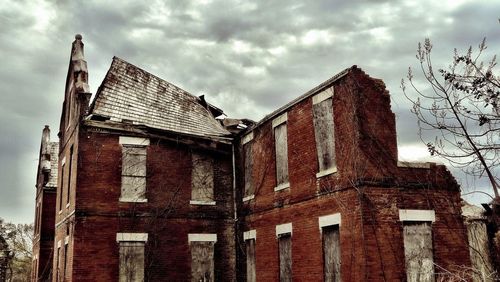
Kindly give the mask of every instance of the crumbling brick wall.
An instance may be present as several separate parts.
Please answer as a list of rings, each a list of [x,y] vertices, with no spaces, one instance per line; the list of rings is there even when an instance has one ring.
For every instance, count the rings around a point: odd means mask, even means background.
[[[390,98],[382,82],[369,77],[357,68],[323,88],[334,86],[333,99],[335,143],[337,173],[317,177],[318,166],[311,97],[298,101],[287,109],[289,188],[276,191],[276,168],[272,118],[283,113],[278,113],[251,129],[253,133],[252,148],[252,175],[256,198],[240,203],[240,233],[250,230],[256,230],[255,251],[257,281],[279,281],[279,272],[278,242],[274,227],[284,223],[292,223],[292,264],[293,280],[318,281],[323,279],[323,259],[321,230],[318,225],[318,218],[326,215],[340,213],[341,217],[340,231],[341,269],[342,281],[393,280],[406,280],[403,238],[403,226],[398,213],[402,209],[435,210],[437,220],[432,223],[432,236],[434,261],[437,265],[435,272],[454,271],[470,265],[467,244],[467,236],[460,214],[460,189],[445,167],[427,164],[423,167],[398,167],[394,115],[390,109]],[[237,169],[239,192],[244,188],[244,169]],[[237,167],[244,168],[244,149],[240,146],[238,152]],[[239,250],[244,250],[245,238],[239,237]],[[240,263],[240,276],[244,278],[245,263]],[[244,261],[244,252],[240,252],[240,261]]]

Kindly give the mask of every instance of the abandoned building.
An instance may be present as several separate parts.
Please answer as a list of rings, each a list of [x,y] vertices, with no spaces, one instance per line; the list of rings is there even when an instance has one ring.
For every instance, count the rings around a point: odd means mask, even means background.
[[[217,119],[224,111],[206,102],[203,96],[197,97],[115,56],[92,102],[87,79],[88,75],[81,36],[77,36],[72,46],[57,144],[50,141],[48,127],[43,132],[37,188],[36,229],[34,280],[71,281],[257,281],[424,281],[434,281],[459,272],[471,266],[466,229],[461,214],[460,188],[444,166],[431,163],[398,163],[395,117],[391,110],[389,94],[381,80],[372,78],[353,65],[255,123],[249,120]]]

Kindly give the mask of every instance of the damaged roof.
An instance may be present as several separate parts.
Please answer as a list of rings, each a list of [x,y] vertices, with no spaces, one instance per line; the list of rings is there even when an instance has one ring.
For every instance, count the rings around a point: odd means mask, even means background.
[[[90,114],[104,117],[114,121],[128,122],[133,124],[144,125],[152,128],[200,136],[225,136],[230,134],[213,116],[214,107],[208,104],[204,100],[192,95],[178,87],[143,70],[119,58],[114,57],[111,66],[98,90],[90,109]]]

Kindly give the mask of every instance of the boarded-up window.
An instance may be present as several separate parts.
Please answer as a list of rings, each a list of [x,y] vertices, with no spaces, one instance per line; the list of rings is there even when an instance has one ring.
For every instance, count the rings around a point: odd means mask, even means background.
[[[74,151],[74,147],[73,144],[70,148],[69,168],[68,175],[68,179],[67,190],[66,201],[68,205],[70,202],[70,197],[72,178],[72,168]]]
[[[340,250],[339,229],[339,225],[332,225],[330,226],[326,226],[322,228],[323,245],[324,267],[324,282],[336,282],[341,281],[340,268]]]
[[[247,143],[243,146],[244,152],[244,179],[245,183],[244,190],[244,197],[248,197],[252,195],[254,195],[254,188],[252,178],[253,157],[252,154],[252,143]]]
[[[62,281],[61,277],[60,279],[61,274],[60,267],[60,261],[61,249],[60,244],[57,249],[56,262],[55,260],[56,274],[56,281]]]
[[[68,243],[64,244],[64,253],[63,270],[63,277],[65,281],[67,277],[66,269],[67,270],[68,268]]]
[[[213,160],[207,156],[203,156],[199,154],[193,153],[192,156],[192,186],[191,199],[195,201],[206,202],[210,202],[214,201],[214,177]]]
[[[121,194],[120,201],[141,201],[146,199],[146,147],[144,146],[123,145],[122,150],[122,179]]]
[[[61,184],[59,188],[58,199],[59,197],[59,210],[62,210],[62,204],[63,194],[65,182],[65,164],[63,161],[61,169]]]
[[[336,167],[335,154],[335,147],[334,128],[332,98],[330,97],[320,102],[313,104],[313,109],[315,137],[318,159],[319,171],[325,171]]]
[[[255,282],[256,280],[256,275],[255,254],[255,239],[247,239],[249,240],[245,240],[246,246],[246,270],[247,282]]]
[[[119,257],[120,261],[119,268],[120,282],[144,281],[145,242],[134,242],[121,241],[119,244]]]
[[[288,161],[287,138],[287,126],[286,122],[282,123],[274,128],[275,143],[276,161],[276,166],[277,186],[288,183]]]
[[[291,237],[291,233],[284,233],[278,235],[279,249],[279,257],[280,273],[279,277],[281,282],[287,282],[292,281],[292,260]]]
[[[404,222],[404,239],[405,261],[407,276],[407,281],[412,282],[422,282],[435,281],[434,276],[433,256],[432,239],[432,231],[430,222]]]
[[[191,281],[194,282],[209,282],[214,281],[214,242],[208,241],[194,241],[190,242],[191,256]]]

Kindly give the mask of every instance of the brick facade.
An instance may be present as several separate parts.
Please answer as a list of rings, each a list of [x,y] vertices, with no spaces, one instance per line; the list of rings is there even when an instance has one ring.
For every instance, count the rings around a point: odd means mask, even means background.
[[[270,115],[250,130],[253,134],[252,147],[253,168],[251,172],[255,187],[255,195],[253,199],[242,203],[239,215],[241,220],[240,231],[255,230],[257,235],[255,252],[257,281],[279,281],[278,245],[275,230],[276,224],[293,223],[292,242],[292,271],[294,281],[321,281],[323,277],[323,260],[321,232],[317,221],[320,216],[340,213],[342,222],[340,228],[341,272],[343,281],[400,281],[406,279],[403,239],[403,225],[399,218],[399,209],[435,210],[437,220],[431,225],[436,273],[453,272],[468,266],[467,239],[460,212],[460,189],[444,166],[429,164],[398,166],[394,115],[390,109],[390,98],[382,82],[369,77],[354,66],[344,76],[322,86],[295,103]],[[330,87],[334,87],[333,105],[334,113],[337,172],[317,178],[318,160],[314,135],[312,107],[312,96]],[[290,188],[274,192],[276,184],[276,169],[272,119],[287,111],[288,143],[288,165]],[[243,189],[244,169],[238,169],[239,191]],[[244,168],[244,149],[239,145],[239,167]],[[240,279],[244,280],[244,271],[240,271]],[[244,244],[243,238],[239,236],[239,244]]]
[[[33,240],[33,263],[32,278],[37,281],[47,281],[51,279],[54,239],[55,206],[56,196],[58,153],[58,142],[50,142],[50,130],[47,125],[43,131],[40,149],[36,188],[34,233]]]
[[[219,110],[200,98],[184,97],[186,106],[174,109],[190,112],[176,118],[185,123],[176,127],[160,115],[180,114],[172,111],[160,113],[157,119],[139,121],[124,119],[120,109],[124,104],[105,107],[106,95],[114,95],[122,89],[111,91],[108,84],[119,85],[121,79],[131,79],[127,83],[142,83],[145,89],[157,87],[167,95],[172,88],[179,100],[184,93],[136,67],[116,58],[93,104],[89,107],[86,63],[83,58],[83,44],[78,37],[74,42],[61,120],[57,198],[50,203],[55,213],[51,226],[55,228],[52,244],[52,281],[117,281],[120,274],[120,241],[117,234],[147,234],[134,236],[144,241],[144,278],[149,281],[188,281],[192,278],[193,250],[188,238],[213,238],[213,276],[210,281],[246,281],[245,231],[255,230],[255,269],[257,281],[279,281],[280,263],[276,225],[291,223],[291,275],[294,281],[322,281],[324,277],[323,246],[319,217],[331,215],[339,218],[340,275],[343,281],[398,281],[406,279],[403,222],[400,217],[400,210],[419,210],[434,211],[435,217],[431,225],[433,255],[436,276],[441,277],[444,270],[452,272],[470,265],[466,232],[460,213],[460,190],[450,173],[441,165],[398,163],[395,119],[390,107],[390,97],[382,81],[371,78],[355,66],[346,70],[242,131],[219,129],[214,125],[204,130],[223,135],[185,133],[186,125],[197,111],[203,112],[202,118],[213,118]],[[334,121],[335,167],[327,171],[319,171],[314,124],[313,97],[327,90],[332,91],[331,100]],[[124,155],[120,137],[140,138],[148,141],[145,147],[145,192],[137,202],[122,200]],[[286,113],[288,186],[277,187],[274,126],[272,121]],[[212,165],[213,199],[207,202],[193,201],[193,154]],[[251,145],[251,165],[245,165],[245,150],[243,143]],[[245,181],[253,183],[253,194],[244,201]],[[205,125],[193,123],[191,129]],[[110,118],[102,115],[110,110]]]

